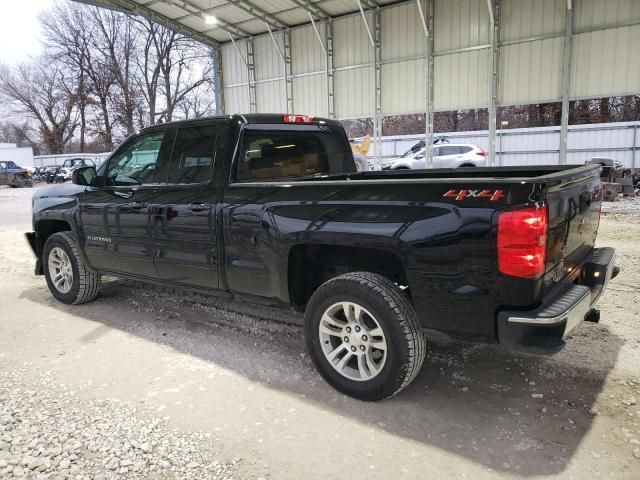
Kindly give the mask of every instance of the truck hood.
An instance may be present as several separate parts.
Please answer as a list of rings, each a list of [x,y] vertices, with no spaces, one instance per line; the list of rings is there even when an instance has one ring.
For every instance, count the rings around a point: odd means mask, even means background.
[[[71,183],[60,184],[54,185],[36,190],[33,195],[34,199],[42,198],[55,197],[74,197],[85,190],[86,187],[78,185]]]

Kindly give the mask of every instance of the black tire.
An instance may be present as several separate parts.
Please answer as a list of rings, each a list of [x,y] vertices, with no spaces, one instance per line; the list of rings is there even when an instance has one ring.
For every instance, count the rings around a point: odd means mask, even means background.
[[[474,164],[470,163],[466,163],[461,165],[460,164],[459,168],[474,168],[477,166]]]
[[[85,264],[80,254],[77,246],[75,240],[69,232],[59,232],[50,236],[45,243],[42,259],[44,274],[50,291],[55,298],[65,304],[80,304],[92,301],[98,295],[100,284],[100,275]],[[73,279],[71,288],[68,293],[63,293],[56,288],[52,281],[49,270],[49,255],[54,247],[59,247],[64,251],[70,260],[73,274]]]
[[[396,284],[381,275],[365,272],[353,272],[336,277],[326,282],[315,291],[308,304],[305,313],[305,339],[311,358],[319,372],[327,382],[339,391],[354,398],[367,401],[377,401],[393,396],[409,385],[414,379],[420,370],[426,355],[426,342],[412,305],[407,297]],[[325,311],[336,303],[345,301],[358,303],[374,316],[384,332],[388,347],[386,360],[380,372],[370,380],[352,380],[339,373],[327,359],[323,351],[319,331],[320,321]]]

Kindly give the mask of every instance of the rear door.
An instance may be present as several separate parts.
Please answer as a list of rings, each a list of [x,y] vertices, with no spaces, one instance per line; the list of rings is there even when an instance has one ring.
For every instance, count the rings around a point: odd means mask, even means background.
[[[187,285],[208,288],[218,288],[218,250],[216,216],[216,205],[220,191],[213,174],[218,140],[223,141],[226,123],[222,120],[209,121],[178,127],[173,141],[165,184],[159,188],[152,207],[152,223],[155,255],[154,260],[160,279]]]
[[[546,193],[546,199],[548,206],[548,226],[546,264],[545,287],[550,287],[575,270],[584,260],[594,247],[599,223],[601,203],[600,179],[598,170],[594,170],[576,178],[568,178],[551,185]]]
[[[437,157],[438,158],[434,158],[434,168],[453,168],[457,166],[459,162],[457,157],[461,156],[460,155],[460,147],[453,145],[444,145],[439,147],[439,153]]]

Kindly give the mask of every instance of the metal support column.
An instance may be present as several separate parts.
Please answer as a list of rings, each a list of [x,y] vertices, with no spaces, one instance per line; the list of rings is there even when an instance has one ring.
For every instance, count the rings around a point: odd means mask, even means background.
[[[381,170],[382,166],[381,156],[382,154],[381,150],[382,146],[381,142],[382,132],[382,114],[381,73],[381,22],[379,9],[375,9],[373,13],[374,26],[373,30],[374,48],[374,138],[376,149],[376,155],[375,160],[376,166],[376,170]]]
[[[283,30],[284,46],[284,73],[285,89],[287,109],[287,113],[294,113],[293,98],[293,80],[291,58],[291,40],[290,29]]]
[[[215,100],[215,109],[214,111],[215,115],[224,115],[225,111],[224,100],[224,90],[222,60],[222,50],[220,46],[217,46],[212,48],[214,70],[213,79],[213,85]]]
[[[566,164],[567,160],[567,146],[569,119],[570,95],[572,60],[573,26],[574,10],[572,0],[567,0],[567,4],[565,24],[564,49],[563,74],[562,79],[562,98],[561,123],[559,149],[559,160],[560,164]]]
[[[330,19],[325,22],[326,32],[326,52],[325,61],[327,89],[327,112],[329,118],[335,118],[334,86],[334,71],[333,48],[333,21]]]
[[[434,4],[435,0],[425,0],[426,4],[426,18],[424,19],[423,26],[426,36],[426,60],[425,64],[426,68],[426,103],[425,126],[425,146],[426,164],[427,168],[433,168],[433,141],[434,119],[434,18]]]
[[[636,169],[638,166],[636,160],[636,153],[637,151],[640,147],[638,144],[638,124],[635,124],[634,127],[633,141],[632,162],[632,168]]]
[[[246,58],[246,63],[248,74],[248,81],[249,99],[250,113],[256,113],[257,111],[256,93],[255,74],[255,68],[254,49],[253,38],[249,37],[246,42],[247,47]]]
[[[490,54],[489,104],[489,166],[496,166],[496,126],[497,118],[499,67],[499,53],[500,11],[500,0],[487,0],[490,20],[490,43],[491,47]]]

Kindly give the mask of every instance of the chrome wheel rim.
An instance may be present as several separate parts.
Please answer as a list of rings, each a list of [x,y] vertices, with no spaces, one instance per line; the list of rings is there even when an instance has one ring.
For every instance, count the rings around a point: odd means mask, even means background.
[[[71,262],[65,251],[59,247],[55,247],[49,252],[48,263],[49,276],[55,288],[61,293],[66,294],[71,290],[73,282],[73,271]]]
[[[339,302],[330,306],[323,314],[319,324],[319,337],[325,358],[340,375],[353,381],[367,381],[376,377],[382,370],[386,362],[388,349],[384,332],[376,318],[362,306],[352,302]]]

